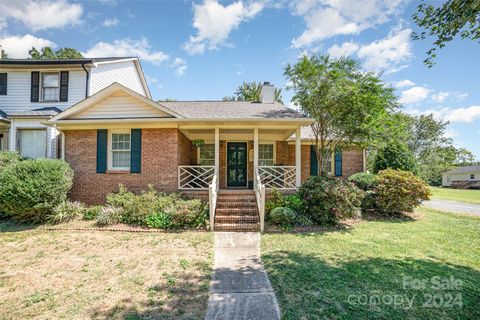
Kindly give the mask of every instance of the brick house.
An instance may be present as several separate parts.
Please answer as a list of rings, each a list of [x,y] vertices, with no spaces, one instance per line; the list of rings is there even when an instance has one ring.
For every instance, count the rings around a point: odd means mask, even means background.
[[[134,191],[144,190],[151,184],[161,191],[170,192],[180,191],[192,197],[199,197],[209,202],[212,230],[263,230],[263,208],[265,201],[265,192],[274,187],[287,192],[295,189],[316,170],[317,165],[307,127],[313,120],[296,111],[274,102],[274,87],[266,82],[262,88],[262,102],[191,101],[155,102],[145,96],[118,83],[114,83],[44,122],[59,131],[62,137],[61,157],[69,163],[75,172],[74,183],[70,195],[72,199],[91,204],[104,202],[106,195],[117,190],[120,183]],[[365,169],[365,156],[363,150],[349,148],[335,152],[328,164],[331,175],[345,177]]]

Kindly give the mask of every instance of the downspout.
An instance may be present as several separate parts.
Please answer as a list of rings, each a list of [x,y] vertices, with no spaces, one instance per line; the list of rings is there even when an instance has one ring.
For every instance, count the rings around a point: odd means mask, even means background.
[[[89,90],[88,91],[89,87],[89,81],[90,75],[88,71],[85,67],[85,65],[86,64],[82,63],[82,67],[86,74],[86,82],[85,95],[85,99],[88,98]]]

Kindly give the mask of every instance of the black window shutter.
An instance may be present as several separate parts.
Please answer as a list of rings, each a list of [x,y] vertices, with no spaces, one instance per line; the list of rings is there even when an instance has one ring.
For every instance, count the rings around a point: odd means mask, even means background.
[[[97,132],[97,155],[96,172],[99,173],[105,173],[107,169],[107,135],[108,133],[106,129],[98,129]]]
[[[313,176],[317,176],[318,174],[318,162],[317,160],[315,146],[311,145],[310,152],[310,175]]]
[[[61,71],[60,76],[60,94],[59,101],[64,102],[68,101],[68,90],[69,76],[69,72],[67,71]]]
[[[133,173],[140,173],[141,171],[141,140],[142,130],[140,129],[131,129],[131,168],[130,172]]]
[[[0,95],[7,95],[7,73],[0,73]]]
[[[37,72],[33,71],[35,72],[31,72],[31,102],[39,102],[39,98],[40,80],[40,74],[37,70]]]
[[[340,149],[335,149],[335,170],[334,168],[335,176],[337,177],[342,176],[342,150]]]

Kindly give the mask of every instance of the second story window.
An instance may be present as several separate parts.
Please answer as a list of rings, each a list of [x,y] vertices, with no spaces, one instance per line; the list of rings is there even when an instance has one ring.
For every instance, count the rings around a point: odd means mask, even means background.
[[[0,73],[0,95],[7,95],[7,73]]]
[[[58,101],[59,99],[59,73],[42,73],[42,100],[45,101]]]

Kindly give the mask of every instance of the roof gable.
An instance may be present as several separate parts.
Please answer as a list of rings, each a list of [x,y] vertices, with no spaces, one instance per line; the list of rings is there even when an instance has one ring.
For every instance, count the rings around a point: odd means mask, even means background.
[[[117,83],[116,82],[86,99],[67,109],[50,120],[51,121],[74,119],[134,119],[157,118],[182,118],[182,116],[160,105],[128,88]]]

